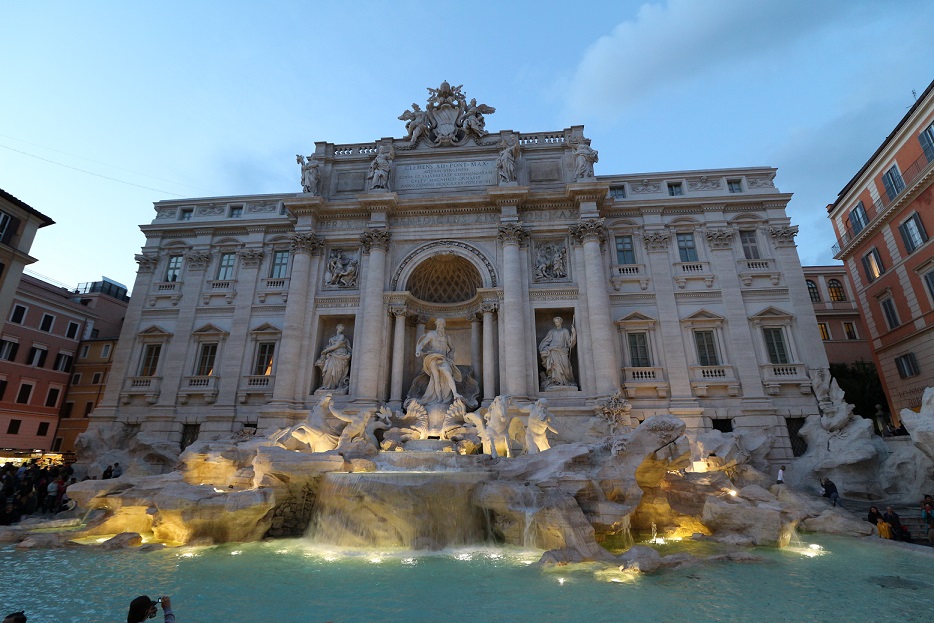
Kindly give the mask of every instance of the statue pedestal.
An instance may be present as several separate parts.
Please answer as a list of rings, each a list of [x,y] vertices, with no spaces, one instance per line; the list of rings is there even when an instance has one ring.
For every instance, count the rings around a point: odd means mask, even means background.
[[[453,452],[454,448],[451,440],[437,439],[421,439],[419,440],[410,440],[404,444],[405,451],[424,452]]]
[[[312,395],[318,396],[322,396],[327,394],[338,395],[348,395],[348,388],[330,389],[322,388],[318,388]]]

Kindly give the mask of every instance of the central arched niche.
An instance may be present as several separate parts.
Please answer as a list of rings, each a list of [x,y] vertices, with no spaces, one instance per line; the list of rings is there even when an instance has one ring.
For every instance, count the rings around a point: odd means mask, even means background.
[[[426,259],[415,268],[409,278],[406,288],[414,298],[430,303],[443,304],[451,304],[469,301],[477,295],[477,290],[482,287],[482,278],[473,264],[466,259],[452,253],[436,254]]]

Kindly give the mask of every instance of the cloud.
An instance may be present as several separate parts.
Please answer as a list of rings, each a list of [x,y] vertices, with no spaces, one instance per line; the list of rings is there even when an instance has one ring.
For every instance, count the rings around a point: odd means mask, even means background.
[[[719,0],[713,3],[694,0],[671,0],[666,4],[643,4],[634,19],[617,24],[612,33],[595,41],[585,53],[568,85],[568,98],[572,112],[618,113],[639,100],[653,95],[663,87],[671,87],[733,64],[757,61],[791,45],[836,18],[841,18],[845,5],[826,2],[747,0]]]

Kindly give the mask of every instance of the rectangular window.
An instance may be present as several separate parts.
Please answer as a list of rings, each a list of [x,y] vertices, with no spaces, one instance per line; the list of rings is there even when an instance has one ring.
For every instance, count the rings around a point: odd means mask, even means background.
[[[236,255],[235,253],[222,253],[220,258],[217,276],[217,280],[229,280],[233,278]]]
[[[213,375],[214,367],[218,343],[203,343],[200,347],[195,373],[196,376],[209,376]]]
[[[704,366],[716,366],[720,365],[715,343],[713,331],[694,331],[694,338],[698,357],[699,365]]]
[[[169,256],[165,279],[166,282],[174,282],[179,279],[181,272],[183,257],[179,255]]]
[[[920,133],[919,138],[921,145],[928,162],[934,161],[934,124],[930,124],[925,130]]]
[[[865,210],[863,202],[861,200],[851,211],[848,217],[851,231],[855,235],[864,229],[868,223],[868,219]]]
[[[765,339],[769,360],[771,364],[787,364],[790,362],[784,338],[784,331],[780,328],[764,328],[763,331]]]
[[[49,429],[49,422],[42,422],[38,424],[37,432],[37,436],[47,436]]]
[[[44,332],[51,332],[52,327],[54,322],[54,316],[47,314],[43,314],[40,325],[40,330]]]
[[[144,350],[139,372],[139,376],[155,376],[161,352],[161,344],[151,344],[146,346]]]
[[[742,183],[742,179],[733,179],[731,180],[727,180],[728,190],[731,193],[743,193]]]
[[[698,257],[693,233],[679,233],[677,236],[677,240],[680,258],[682,262],[694,262],[698,261]]]
[[[19,344],[16,342],[10,340],[2,339],[0,342],[0,359],[8,361],[14,361],[18,350]]]
[[[22,383],[17,394],[16,403],[21,404],[29,404],[29,403],[33,389],[33,385],[28,383]]]
[[[667,183],[668,191],[670,196],[683,196],[683,188],[682,183],[678,182],[678,183]]]
[[[21,305],[16,304],[13,308],[10,318],[10,322],[16,324],[22,324],[27,310],[27,308]]]
[[[0,242],[9,245],[13,235],[15,234],[19,224],[19,219],[17,219],[4,212],[0,211]]]
[[[627,333],[631,367],[652,367],[648,344],[647,334],[643,332],[637,333]]]
[[[11,419],[8,425],[7,434],[13,435],[18,434],[21,423],[21,420],[17,419]]]
[[[822,340],[826,341],[831,340],[831,337],[828,324],[823,322],[819,322],[818,325],[819,330]]]
[[[908,253],[911,253],[925,242],[928,238],[918,213],[913,213],[909,219],[898,227]]]
[[[919,374],[920,370],[914,353],[908,353],[899,357],[895,358],[895,361],[900,378],[908,378]]]
[[[855,324],[851,322],[844,322],[843,327],[846,339],[851,340],[855,340],[859,338],[856,331]]]
[[[58,452],[62,449],[61,448],[63,442],[63,438],[59,437],[56,437],[52,445],[52,452]]]
[[[84,410],[84,417],[89,417],[90,414],[93,410],[95,405],[93,401],[88,401],[90,402],[86,402]]]
[[[0,400],[3,400],[8,383],[9,382],[5,379],[0,379]]]
[[[60,389],[52,387],[53,388],[49,388],[45,404],[46,407],[56,407],[57,405],[60,393]]]
[[[80,352],[80,357],[81,359],[85,359],[88,357],[89,353],[90,346],[88,345],[83,345]]]
[[[70,339],[76,339],[80,325],[74,322],[69,322],[68,327],[66,333],[66,337]]]
[[[886,298],[879,302],[882,309],[889,329],[893,329],[901,325],[894,302],[893,298]]]
[[[182,438],[180,444],[180,448],[183,450],[197,440],[200,432],[200,424],[183,424]]]
[[[752,260],[760,259],[760,255],[758,245],[756,233],[755,231],[740,231],[740,239],[743,249],[745,259]]]
[[[630,265],[636,263],[633,244],[633,237],[630,235],[615,236],[617,260],[617,264],[622,265]]]
[[[281,278],[285,278],[287,275],[289,256],[289,251],[285,250],[278,250],[274,252],[270,277],[276,279]]]
[[[54,370],[62,372],[70,372],[73,361],[73,355],[59,352],[57,355],[53,366]]]
[[[62,409],[60,417],[66,419],[70,418],[72,414],[73,410],[74,404],[73,402],[65,402]]]
[[[95,372],[92,377],[92,383],[93,385],[97,385],[101,383],[101,373],[99,372]]]
[[[71,381],[71,385],[80,385],[82,377],[81,373],[76,373],[72,375]]]
[[[893,165],[890,169],[883,174],[882,179],[886,193],[890,201],[894,199],[905,187],[904,181],[898,169],[897,165]]]
[[[103,344],[101,348],[100,358],[105,359],[109,357],[111,350],[111,344]]]
[[[256,357],[253,369],[253,375],[258,376],[268,376],[272,374],[273,362],[275,347],[275,343],[271,342],[263,342],[258,344]]]
[[[934,298],[934,270],[926,272],[924,276],[924,280],[927,286],[929,292],[932,298]]]
[[[182,208],[179,213],[179,221],[188,221],[192,219],[193,213],[193,208]]]
[[[868,282],[871,282],[878,278],[884,271],[884,266],[881,260],[881,256],[876,248],[872,248],[862,259]]]
[[[47,350],[43,347],[34,347],[31,348],[27,362],[28,365],[40,368],[43,368],[47,357]]]
[[[614,186],[610,187],[609,196],[615,199],[621,199],[626,198],[626,193],[625,186]]]
[[[243,206],[231,206],[229,210],[229,218],[241,218],[243,213]]]

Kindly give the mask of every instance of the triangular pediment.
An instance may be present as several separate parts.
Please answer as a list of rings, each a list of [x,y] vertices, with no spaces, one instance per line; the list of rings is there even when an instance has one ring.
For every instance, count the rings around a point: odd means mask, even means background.
[[[655,321],[655,319],[638,312],[634,312],[617,321],[620,322],[634,322]]]
[[[277,327],[267,322],[256,327],[249,332],[255,334],[280,334],[281,330]]]
[[[149,327],[141,331],[137,335],[141,338],[158,338],[163,337],[167,338],[172,336],[173,334],[158,326],[154,325],[150,325]]]
[[[209,323],[194,331],[193,330],[193,335],[202,336],[206,336],[210,335],[212,336],[221,335],[226,336],[230,333],[210,323]]]
[[[756,319],[760,320],[769,319],[784,319],[792,317],[792,314],[778,308],[771,306],[749,317],[752,319]]]
[[[723,321],[724,317],[708,310],[702,309],[683,319],[689,321],[696,321],[700,320],[713,321]]]

